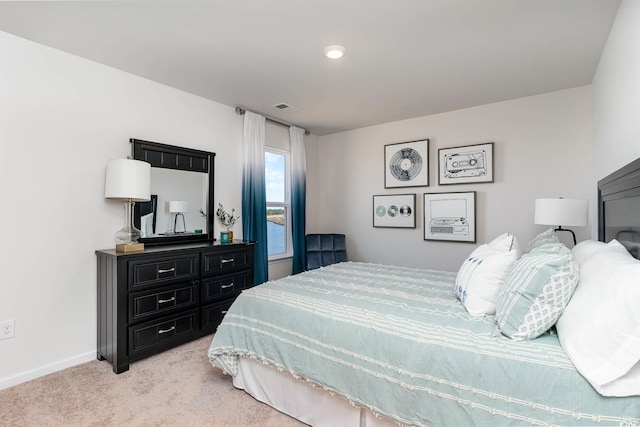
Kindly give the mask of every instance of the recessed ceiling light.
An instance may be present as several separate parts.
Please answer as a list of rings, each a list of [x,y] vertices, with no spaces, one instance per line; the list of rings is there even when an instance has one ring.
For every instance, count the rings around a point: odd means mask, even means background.
[[[346,51],[345,47],[338,45],[333,45],[325,47],[324,52],[325,57],[329,58],[330,59],[339,59],[343,57],[346,53]]]

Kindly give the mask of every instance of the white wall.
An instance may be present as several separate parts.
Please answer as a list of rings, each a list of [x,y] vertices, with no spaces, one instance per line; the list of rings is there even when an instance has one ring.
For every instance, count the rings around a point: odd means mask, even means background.
[[[640,31],[640,2],[636,0],[624,0],[620,6],[617,17],[602,55],[593,81],[594,103],[595,179],[600,179],[639,157],[640,157]]]
[[[215,198],[226,206],[240,208],[242,118],[231,108],[0,32],[0,51],[2,55],[0,70],[0,192],[3,203],[0,213],[3,226],[0,289],[0,320],[15,319],[15,338],[0,341],[0,389],[60,368],[94,358],[96,353],[96,273],[95,250],[114,246],[114,234],[123,224],[122,204],[104,199],[104,171],[108,159],[124,157],[130,153],[129,137],[217,152]],[[241,237],[241,225],[233,229]]]
[[[591,87],[583,87],[435,115],[396,122],[320,137],[318,145],[320,170],[318,203],[321,211],[316,228],[324,232],[346,233],[350,259],[399,265],[456,270],[475,245],[466,243],[423,241],[422,194],[428,192],[477,191],[477,243],[484,243],[507,231],[514,233],[523,247],[533,236],[547,228],[533,224],[534,199],[541,197],[558,197],[595,198],[595,188],[592,184],[592,110]],[[438,148],[475,144],[494,141],[494,183],[438,186],[436,157]],[[430,139],[430,186],[393,189],[384,189],[384,144],[424,139]],[[417,193],[417,229],[385,229],[372,227],[372,196],[382,194]],[[589,236],[588,226],[574,229],[579,240]]]

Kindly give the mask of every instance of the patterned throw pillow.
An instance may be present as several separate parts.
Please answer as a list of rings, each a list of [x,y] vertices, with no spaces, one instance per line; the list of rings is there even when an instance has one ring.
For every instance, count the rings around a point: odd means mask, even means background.
[[[561,243],[556,233],[552,227],[541,233],[532,239],[528,244],[525,250],[525,253],[529,253],[536,248],[549,243]]]
[[[457,275],[454,291],[468,312],[473,316],[494,315],[496,308],[497,294],[509,269],[517,258],[519,251],[517,241],[513,235],[505,233],[488,244],[482,245],[472,252],[468,258],[464,261]]]
[[[496,311],[496,320],[501,333],[515,340],[533,339],[541,335],[554,325],[563,312],[571,297],[577,285],[579,277],[579,269],[577,261],[571,251],[561,243],[548,243],[537,247],[530,252],[524,255],[515,263],[505,279],[504,284],[499,293]]]

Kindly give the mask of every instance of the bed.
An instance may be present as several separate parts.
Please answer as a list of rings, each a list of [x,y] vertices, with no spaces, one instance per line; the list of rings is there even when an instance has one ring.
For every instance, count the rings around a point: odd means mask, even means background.
[[[621,287],[618,283],[637,283],[640,263],[629,255],[637,246],[633,239],[640,230],[640,161],[635,162],[599,182],[599,241],[582,242],[572,250],[552,242],[552,229],[529,242],[523,256],[515,249],[513,237],[506,235],[491,242],[501,250],[484,244],[471,254],[467,271],[449,272],[354,262],[341,263],[277,280],[246,290],[230,308],[213,339],[208,353],[211,363],[233,377],[234,385],[273,407],[311,425],[343,426],[430,425],[595,425],[640,426],[640,352],[640,316],[636,315],[640,294],[631,286]],[[533,271],[554,271],[539,285],[546,290],[575,278],[572,286],[565,287],[553,326],[528,337],[538,324],[523,321],[514,327],[509,321],[521,301],[515,298],[529,291],[523,285],[537,282],[522,276]],[[459,285],[478,265],[478,259],[503,265],[510,263],[494,299],[492,316],[475,311],[486,309],[471,288]],[[622,344],[624,360],[613,360],[607,352]],[[532,304],[522,318],[538,316]],[[603,281],[612,287],[603,299]],[[610,266],[621,262],[619,270]]]

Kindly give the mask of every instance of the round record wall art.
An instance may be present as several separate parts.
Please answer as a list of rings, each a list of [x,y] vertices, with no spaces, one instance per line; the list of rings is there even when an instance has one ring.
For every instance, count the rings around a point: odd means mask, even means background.
[[[429,169],[428,167],[429,139],[424,140],[392,144],[385,145],[385,188],[424,186],[429,186]]]
[[[389,163],[390,171],[394,178],[401,181],[411,181],[418,177],[422,168],[423,160],[419,153],[412,148],[404,148],[397,151],[392,157]]]

